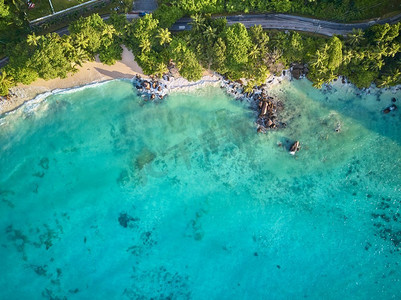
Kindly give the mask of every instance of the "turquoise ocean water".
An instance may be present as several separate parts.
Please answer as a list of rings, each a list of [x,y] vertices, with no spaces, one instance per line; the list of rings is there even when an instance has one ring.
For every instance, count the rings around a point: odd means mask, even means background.
[[[31,103],[0,119],[0,299],[355,299],[401,299],[401,112],[397,111],[385,115],[381,112],[395,96],[401,104],[401,93],[374,90],[367,96],[350,86],[334,85],[331,89],[315,90],[306,79],[274,86],[272,93],[283,99],[286,107],[283,117],[288,125],[286,129],[259,136],[253,123],[256,116],[247,103],[232,100],[219,89],[211,87],[186,93],[175,93],[162,103],[144,103],[137,95],[129,81],[113,81],[101,85],[53,95],[38,103]],[[295,140],[301,140],[301,151],[294,156],[289,155],[286,146]],[[341,132],[334,131],[340,124]]]

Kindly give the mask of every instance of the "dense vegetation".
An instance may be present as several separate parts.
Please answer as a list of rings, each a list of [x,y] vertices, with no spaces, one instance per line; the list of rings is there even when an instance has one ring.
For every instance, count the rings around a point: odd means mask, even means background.
[[[373,82],[382,87],[401,83],[401,46],[400,23],[393,25],[374,25],[366,31],[356,30],[346,37],[341,36],[329,38],[291,32],[265,31],[259,26],[254,26],[248,29],[242,24],[227,25],[225,18],[211,18],[210,15],[198,14],[193,15],[192,30],[173,35],[165,26],[168,20],[163,12],[163,5],[152,15],[148,15],[129,23],[123,15],[113,14],[106,23],[97,14],[71,23],[69,28],[71,35],[61,37],[55,33],[43,35],[30,34],[14,47],[9,49],[7,54],[10,58],[9,64],[1,70],[0,83],[0,94],[7,94],[9,87],[18,83],[28,84],[38,78],[48,79],[66,76],[70,72],[74,72],[77,66],[88,60],[92,60],[98,54],[101,61],[110,65],[121,57],[123,43],[132,51],[145,74],[154,74],[160,76],[168,71],[169,67],[175,66],[183,77],[192,80],[200,79],[204,69],[212,69],[234,80],[245,78],[249,79],[249,87],[263,83],[270,73],[279,73],[293,62],[308,64],[310,71],[308,76],[317,88],[340,75],[344,75],[359,87],[367,87]],[[210,8],[216,7],[219,0],[203,1],[180,1],[181,5],[188,4],[187,10],[203,10],[208,2]],[[166,12],[173,12],[175,18],[184,14],[183,8],[178,5]],[[241,1],[241,3],[259,3],[255,1]]]
[[[7,53],[10,59],[8,65],[2,69],[2,75],[0,83],[0,94],[7,94],[10,85],[18,83],[29,84],[38,78],[49,79],[60,77],[62,78],[66,77],[68,73],[76,71],[76,66],[81,65],[84,61],[93,60],[95,55],[99,54],[100,60],[107,64],[113,64],[116,60],[121,59],[122,52],[120,34],[116,32],[113,26],[105,23],[101,17],[96,14],[86,18],[82,18],[76,22],[72,23],[69,28],[71,34],[61,37],[56,33],[51,33],[43,35],[30,34],[27,38]]]
[[[113,11],[126,12],[132,10],[132,0],[110,0],[92,4],[87,7],[74,10],[64,14],[52,17],[43,22],[33,24],[28,22],[33,18],[50,14],[50,6],[48,0],[32,0],[36,5],[34,9],[29,9],[26,0],[0,0],[0,58],[5,56],[6,48],[13,48],[15,44],[24,40],[28,34],[35,32],[42,34],[54,31],[61,28],[66,27],[72,22],[78,20],[80,16],[88,16],[96,12],[105,14]],[[64,0],[60,1],[53,1],[55,12],[85,1],[77,0]],[[48,7],[44,11],[41,8]]]
[[[191,30],[171,37],[167,29],[158,26],[158,20],[149,15],[133,23],[126,25],[128,29],[125,35],[126,44],[134,51],[139,63],[147,74],[160,74],[166,71],[166,67],[171,59],[176,62],[181,75],[190,79],[200,79],[202,72],[200,65],[204,68],[214,70],[234,80],[241,78],[249,78],[252,83],[259,84],[264,81],[269,73],[279,73],[293,62],[309,64],[310,70],[309,77],[317,87],[329,82],[340,75],[345,75],[359,87],[368,87],[373,81],[379,86],[387,86],[401,83],[400,69],[401,53],[401,46],[400,23],[393,25],[374,25],[365,32],[361,30],[355,30],[347,37],[333,37],[329,39],[292,32],[271,32],[263,31],[259,25],[247,29],[241,24],[227,25],[224,18],[214,19],[200,15],[194,15]],[[168,39],[162,37],[167,34]]]
[[[263,0],[169,0],[159,0],[160,7],[162,8],[158,17],[161,21],[161,25],[164,26],[174,23],[176,16],[191,15],[198,13],[225,14],[238,12],[242,13],[263,12],[275,12],[299,14],[338,21],[352,21],[380,17],[387,13],[401,11],[401,2],[398,0],[384,0],[380,1],[372,0],[271,0],[269,1]]]

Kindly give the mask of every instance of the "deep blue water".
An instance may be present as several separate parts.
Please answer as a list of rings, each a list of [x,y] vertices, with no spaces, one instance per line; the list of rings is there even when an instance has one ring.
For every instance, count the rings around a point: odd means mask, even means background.
[[[306,79],[294,82],[284,82],[270,91],[285,101],[284,119],[289,125],[284,130],[258,135],[253,123],[256,116],[246,103],[232,100],[219,89],[210,87],[188,93],[175,93],[162,103],[143,103],[129,81],[114,81],[97,86],[53,95],[38,103],[31,103],[0,119],[0,269],[0,299],[333,299],[399,299],[401,294],[401,130],[401,112],[396,111],[386,115],[381,112],[395,96],[401,103],[401,93],[375,89],[367,96],[349,86],[336,85],[330,89],[316,91]],[[294,156],[289,155],[286,147],[293,140],[301,140],[301,151]],[[339,124],[342,130],[338,133],[334,130]]]

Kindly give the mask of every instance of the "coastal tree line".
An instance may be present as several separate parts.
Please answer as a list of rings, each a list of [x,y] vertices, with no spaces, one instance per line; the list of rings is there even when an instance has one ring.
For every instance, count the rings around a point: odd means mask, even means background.
[[[10,60],[7,66],[1,70],[0,85],[0,94],[5,95],[10,87],[18,83],[28,84],[38,78],[49,79],[60,77],[65,78],[69,72],[75,72],[83,62],[93,60],[97,54],[102,62],[112,64],[121,57],[123,43],[132,50],[138,63],[146,74],[160,76],[168,71],[169,67],[175,66],[182,76],[190,80],[200,79],[204,69],[211,69],[233,80],[248,78],[249,89],[264,82],[269,74],[278,74],[292,63],[308,64],[309,70],[308,76],[318,88],[342,74],[359,87],[368,87],[373,81],[381,88],[401,83],[401,46],[400,23],[393,25],[374,25],[365,31],[355,30],[346,37],[336,36],[330,38],[293,32],[265,31],[259,26],[254,26],[248,29],[240,23],[228,26],[225,18],[211,18],[210,15],[196,14],[192,16],[192,30],[173,34],[161,25],[156,12],[130,22],[122,15],[113,14],[107,22],[96,14],[72,23],[69,27],[70,34],[62,37],[55,33],[43,35],[32,34],[7,52]]]

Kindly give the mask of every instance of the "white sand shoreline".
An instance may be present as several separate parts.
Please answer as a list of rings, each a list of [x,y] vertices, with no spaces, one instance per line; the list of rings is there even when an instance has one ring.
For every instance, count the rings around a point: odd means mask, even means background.
[[[70,89],[74,89],[94,83],[104,82],[115,79],[131,79],[137,74],[144,76],[142,70],[136,62],[133,54],[125,47],[123,47],[122,59],[111,66],[103,64],[97,59],[96,61],[83,63],[82,67],[78,67],[78,71],[73,74],[69,74],[66,78],[62,79],[58,78],[46,81],[47,80],[39,79],[28,85],[20,84],[10,89],[12,95],[10,100],[6,100],[0,101],[0,115],[14,110],[23,105],[24,103],[36,98],[42,94],[56,92]]]

